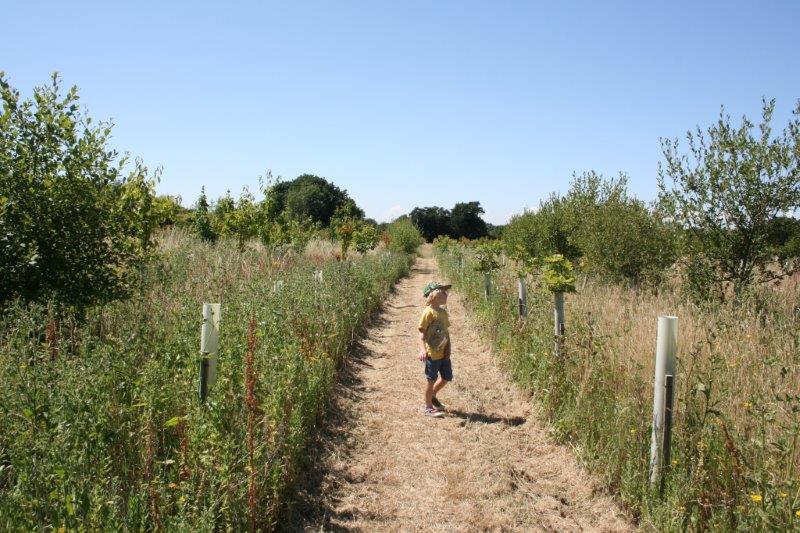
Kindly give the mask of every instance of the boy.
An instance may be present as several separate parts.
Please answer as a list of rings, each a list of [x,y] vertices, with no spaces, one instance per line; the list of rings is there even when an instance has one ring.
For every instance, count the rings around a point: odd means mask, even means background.
[[[424,415],[434,417],[443,417],[443,407],[436,397],[436,393],[440,391],[445,385],[453,379],[450,357],[451,349],[449,331],[449,318],[447,312],[443,307],[447,302],[447,291],[451,286],[431,281],[422,291],[427,300],[427,305],[423,312],[418,325],[419,334],[419,360],[425,362],[425,373],[427,381],[424,393],[425,405]],[[437,377],[440,373],[441,377],[437,383]]]

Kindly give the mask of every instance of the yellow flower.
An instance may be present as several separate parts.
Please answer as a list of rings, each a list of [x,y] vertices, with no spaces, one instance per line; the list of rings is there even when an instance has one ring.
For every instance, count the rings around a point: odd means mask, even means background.
[[[759,494],[751,494],[750,497],[753,502],[758,503],[762,502],[763,497]]]
[[[672,460],[672,465],[675,466],[678,464],[678,460]]]
[[[788,494],[784,492],[780,492],[779,495],[781,498],[785,498],[789,495]]]
[[[634,428],[630,429],[630,433],[633,434],[637,433],[636,432],[636,430],[637,429]]]
[[[749,410],[752,406],[753,405],[749,402],[745,402],[743,405],[745,409]]]
[[[797,513],[795,513],[798,518],[800,518],[800,509],[795,512]]]

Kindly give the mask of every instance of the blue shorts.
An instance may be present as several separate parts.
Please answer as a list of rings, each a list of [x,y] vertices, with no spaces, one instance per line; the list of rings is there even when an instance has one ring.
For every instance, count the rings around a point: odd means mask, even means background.
[[[452,381],[453,377],[451,360],[450,358],[437,360],[433,360],[428,357],[425,361],[425,376],[430,381],[435,381],[438,374],[441,374],[442,379],[446,381]]]

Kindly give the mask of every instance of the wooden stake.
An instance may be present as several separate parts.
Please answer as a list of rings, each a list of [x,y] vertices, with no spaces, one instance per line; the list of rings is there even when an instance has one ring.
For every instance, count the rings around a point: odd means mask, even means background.
[[[484,288],[485,298],[487,301],[490,297],[491,291],[491,280],[489,272],[485,272],[484,275]]]

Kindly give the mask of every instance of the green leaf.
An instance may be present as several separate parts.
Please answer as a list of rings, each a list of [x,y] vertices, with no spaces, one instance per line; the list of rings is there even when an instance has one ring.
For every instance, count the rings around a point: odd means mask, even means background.
[[[181,421],[181,417],[179,415],[168,420],[164,425],[165,428],[173,427],[178,425]]]

